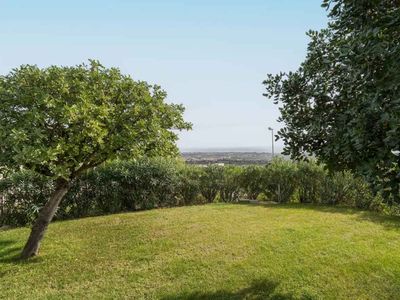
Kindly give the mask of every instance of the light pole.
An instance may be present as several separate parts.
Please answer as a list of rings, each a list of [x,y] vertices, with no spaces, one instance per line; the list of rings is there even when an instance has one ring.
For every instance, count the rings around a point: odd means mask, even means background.
[[[272,157],[274,157],[274,129],[272,127],[267,127],[269,128],[267,129],[271,131],[272,143]]]

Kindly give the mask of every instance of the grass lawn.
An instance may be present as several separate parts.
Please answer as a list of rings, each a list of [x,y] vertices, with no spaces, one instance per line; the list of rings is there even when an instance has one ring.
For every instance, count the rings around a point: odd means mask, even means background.
[[[27,228],[0,231],[0,298],[58,299],[63,298],[117,299],[121,298],[138,299],[400,299],[400,220],[347,209],[293,205],[273,206],[216,204],[212,205],[185,207],[121,214],[52,223],[41,249],[40,256],[27,262],[19,262],[15,259],[29,233]]]

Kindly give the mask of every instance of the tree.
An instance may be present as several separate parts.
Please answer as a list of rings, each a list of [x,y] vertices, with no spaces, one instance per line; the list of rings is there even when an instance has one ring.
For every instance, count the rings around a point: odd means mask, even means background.
[[[296,159],[303,159],[308,155],[314,155],[331,169],[347,169],[365,176],[376,188],[385,192],[387,201],[399,201],[399,158],[393,155],[391,151],[400,149],[400,60],[400,0],[323,0],[323,6],[329,9],[330,22],[325,30],[308,32],[310,40],[306,58],[297,71],[275,75],[270,74],[264,82],[266,89],[265,96],[272,98],[276,104],[280,103],[281,119],[286,126],[278,132],[278,136],[285,142],[285,153]]]
[[[22,259],[37,255],[40,242],[60,203],[70,186],[71,181],[87,170],[101,164],[107,160],[118,157],[136,157],[140,155],[172,155],[177,153],[175,142],[177,138],[176,130],[190,129],[191,125],[183,120],[183,106],[165,103],[166,93],[157,86],[152,86],[142,81],[134,81],[130,76],[124,75],[116,68],[105,68],[98,61],[90,60],[88,65],[84,64],[72,67],[63,67],[53,66],[42,69],[32,65],[25,65],[13,70],[9,74],[0,77],[0,167],[18,169],[29,169],[54,179],[54,192],[41,210],[33,226],[28,240],[22,252]]]

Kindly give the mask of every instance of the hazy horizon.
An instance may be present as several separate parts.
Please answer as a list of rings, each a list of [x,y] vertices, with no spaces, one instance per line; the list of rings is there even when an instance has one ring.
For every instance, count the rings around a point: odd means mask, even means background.
[[[320,29],[327,24],[326,11],[320,7],[322,0],[277,1],[273,0],[219,1],[138,0],[132,1],[76,1],[60,2],[43,0],[39,1],[0,1],[0,35],[2,42],[0,53],[0,74],[6,74],[13,68],[23,64],[36,64],[41,67],[52,65],[74,65],[86,62],[89,58],[98,59],[107,67],[116,66],[134,78],[161,85],[168,93],[168,101],[183,104],[186,108],[185,118],[194,124],[192,131],[182,133],[178,144],[181,149],[194,148],[264,148],[271,151],[271,133],[266,129],[270,126],[278,130],[283,125],[276,122],[279,115],[278,108],[264,97],[262,82],[268,73],[295,70],[305,57],[308,39],[304,33],[310,29]],[[277,150],[283,146],[280,140],[276,145]]]
[[[247,147],[190,147],[186,148],[184,147],[180,147],[180,151],[183,153],[198,152],[246,152],[267,153],[271,153],[271,149],[269,149],[269,147],[245,146]],[[283,148],[274,149],[274,150],[277,154],[281,152]]]

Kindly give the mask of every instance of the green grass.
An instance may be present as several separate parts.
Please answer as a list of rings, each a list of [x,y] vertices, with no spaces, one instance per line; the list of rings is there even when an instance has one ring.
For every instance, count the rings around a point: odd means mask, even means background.
[[[211,205],[175,208],[113,215],[54,223],[50,226],[39,256],[27,262],[20,262],[15,260],[29,232],[26,228],[0,231],[0,298],[58,299],[63,298],[117,299],[121,298],[138,299],[400,299],[400,223],[398,219],[383,217],[370,213],[336,208],[293,205],[285,206],[265,206],[216,204]]]

